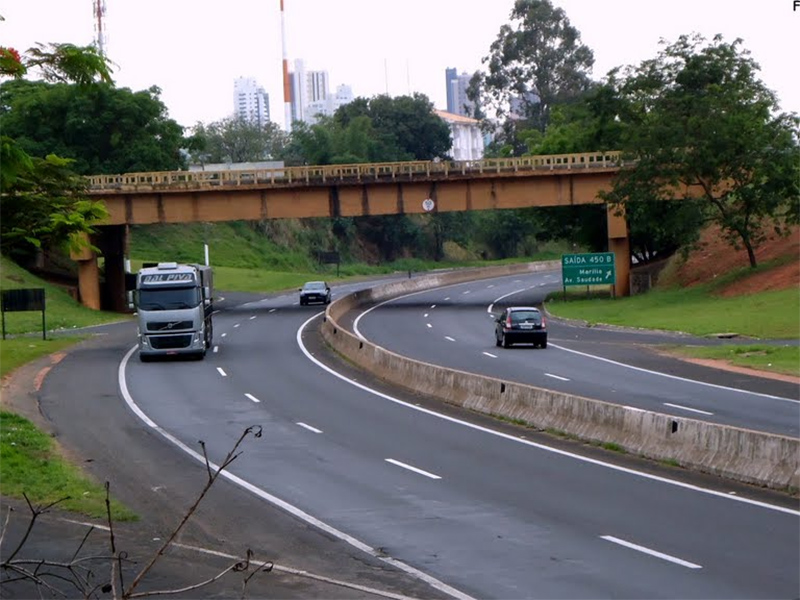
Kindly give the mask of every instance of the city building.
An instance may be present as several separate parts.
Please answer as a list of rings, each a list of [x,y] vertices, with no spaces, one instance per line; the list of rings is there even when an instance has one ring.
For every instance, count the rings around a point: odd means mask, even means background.
[[[484,153],[484,135],[479,126],[479,121],[473,118],[445,111],[435,110],[434,113],[444,120],[449,125],[451,132],[452,144],[451,155],[455,161],[482,160]]]
[[[446,77],[447,111],[449,113],[465,116],[469,116],[473,114],[474,103],[469,100],[467,96],[467,90],[472,76],[465,72],[458,76],[456,68],[446,68]]]
[[[234,116],[262,126],[266,125],[270,121],[269,100],[268,93],[260,86],[254,78],[238,77],[234,83]]]
[[[295,70],[290,73],[291,113],[293,121],[303,121],[310,124],[316,123],[318,115],[332,115],[337,108],[352,101],[353,95],[351,87],[346,85],[338,85],[335,95],[329,92],[329,81],[327,71],[307,71],[302,60],[295,60]]]

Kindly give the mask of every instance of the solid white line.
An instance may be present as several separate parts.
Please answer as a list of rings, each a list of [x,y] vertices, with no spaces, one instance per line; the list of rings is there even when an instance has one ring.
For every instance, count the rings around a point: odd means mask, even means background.
[[[370,555],[427,583],[436,589],[459,600],[475,600],[473,597],[399,560],[386,556],[384,552],[374,548],[352,536],[331,526],[311,515],[239,477],[223,469],[219,474],[237,485],[314,527]],[[206,465],[215,470],[219,469],[218,465],[210,461],[206,462],[206,457],[189,447],[150,419],[137,405],[130,394],[125,376],[126,365],[139,346],[135,344],[123,358],[118,369],[118,384],[122,395],[129,407],[145,424],[202,465]],[[301,342],[300,336],[304,327],[322,312],[306,321],[298,330],[297,339],[303,352],[314,361],[313,358]]]
[[[302,422],[297,422],[296,424],[301,427],[318,434],[322,433],[322,431],[321,430],[306,424]]]
[[[497,355],[489,353],[490,352],[483,351],[482,354],[492,358],[497,358]]]
[[[217,369],[221,376],[226,377],[227,375],[225,371],[220,367],[217,367]]]
[[[107,526],[102,525],[88,522],[81,521],[68,519],[61,519],[65,522],[98,529],[105,531],[110,531],[111,529]]]
[[[712,416],[714,413],[688,407],[670,403],[662,403],[666,406],[696,413]]]
[[[256,403],[260,403],[260,400],[254,396],[248,393],[245,393],[244,395],[251,400]]]
[[[449,336],[445,336],[445,339],[449,341],[453,342],[457,341],[455,339]]]
[[[571,379],[560,376],[554,374],[546,373],[544,374],[547,376],[558,380],[565,381],[571,381],[569,380]]]
[[[548,452],[615,471],[684,489],[750,505],[778,512],[800,517],[800,511],[738,496],[730,496],[725,493],[676,480],[632,469],[538,443],[523,439],[430,410],[404,401],[373,389],[357,381],[344,376],[326,365],[312,355],[302,342],[302,332],[317,316],[308,319],[300,326],[296,334],[296,342],[306,357],[320,368],[337,378],[364,391],[391,402],[435,417],[456,424],[515,442],[520,443]],[[487,352],[482,353],[493,358],[498,357]]]
[[[697,564],[686,561],[676,557],[653,550],[612,536],[605,535],[600,537],[606,540],[643,553],[692,569],[702,569],[702,566]]]
[[[652,375],[655,375],[683,382],[705,386],[718,389],[752,395],[777,400],[785,401],[800,404],[800,401],[788,398],[760,393],[694,380],[630,365],[602,357],[589,354],[554,344],[550,345],[561,350],[589,358]]]
[[[388,458],[385,461],[405,469],[412,471],[416,473],[435,480],[441,479],[441,477],[432,473],[423,470],[412,466],[394,459]]]
[[[525,289],[518,289],[498,297],[491,303],[487,306],[487,313],[490,313],[490,317],[493,310],[494,304],[503,299],[510,296],[526,291]]]

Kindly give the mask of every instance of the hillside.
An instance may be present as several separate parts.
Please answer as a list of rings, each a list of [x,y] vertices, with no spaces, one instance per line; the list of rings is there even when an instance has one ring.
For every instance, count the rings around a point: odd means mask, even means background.
[[[789,289],[800,285],[800,227],[795,226],[788,237],[780,237],[774,234],[755,251],[759,267],[751,272],[746,249],[736,250],[723,239],[717,227],[708,228],[702,234],[699,247],[691,253],[684,262],[680,256],[673,257],[671,264],[663,274],[660,284],[668,286],[673,285],[688,287],[712,282],[716,279],[736,271],[745,272],[744,276],[722,286],[715,292],[722,297],[729,297],[766,291]]]

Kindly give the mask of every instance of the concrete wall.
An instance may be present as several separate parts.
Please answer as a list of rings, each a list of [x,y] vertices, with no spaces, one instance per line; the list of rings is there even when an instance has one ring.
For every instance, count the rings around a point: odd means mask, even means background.
[[[323,336],[334,349],[359,366],[392,383],[482,413],[523,420],[538,429],[554,429],[586,441],[617,444],[627,452],[652,459],[673,461],[685,467],[749,483],[775,488],[800,487],[800,440],[786,437],[636,409],[423,363],[394,353],[359,338],[339,325],[340,318],[353,308],[408,293],[478,279],[559,268],[560,261],[457,271],[424,276],[392,283],[349,295],[334,302],[328,307],[322,329]]]

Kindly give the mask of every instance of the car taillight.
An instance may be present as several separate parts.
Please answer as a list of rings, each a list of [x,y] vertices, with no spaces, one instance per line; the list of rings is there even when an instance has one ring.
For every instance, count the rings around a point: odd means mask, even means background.
[[[546,320],[544,316],[542,316],[541,321],[541,327],[544,328],[546,327]]]
[[[506,328],[511,329],[512,327],[512,321],[510,317],[511,316],[508,316],[505,325]]]

